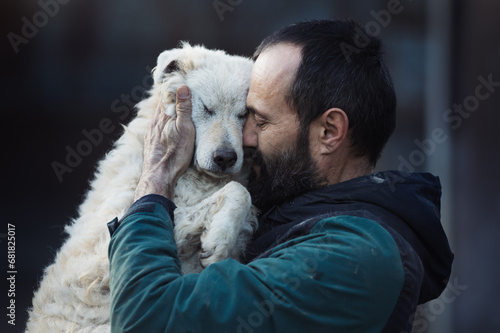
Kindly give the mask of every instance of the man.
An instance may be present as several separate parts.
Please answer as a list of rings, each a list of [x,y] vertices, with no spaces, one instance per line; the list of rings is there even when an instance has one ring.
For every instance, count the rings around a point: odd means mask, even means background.
[[[440,185],[438,179],[428,174],[408,174],[397,172],[372,173],[376,162],[395,125],[395,96],[391,80],[380,54],[380,42],[371,36],[368,40],[362,28],[352,21],[312,21],[289,26],[268,37],[257,49],[247,101],[249,115],[243,131],[244,146],[255,151],[255,160],[249,186],[253,201],[262,211],[259,228],[242,264],[229,259],[212,265],[201,273],[181,276],[172,229],[173,204],[170,200],[176,181],[191,162],[194,138],[189,89],[182,85],[177,92],[177,119],[170,119],[160,110],[145,140],[144,164],[134,203],[112,236],[109,250],[112,330],[118,332],[354,332],[410,332],[416,305],[440,296],[449,276],[453,257],[439,220]]]

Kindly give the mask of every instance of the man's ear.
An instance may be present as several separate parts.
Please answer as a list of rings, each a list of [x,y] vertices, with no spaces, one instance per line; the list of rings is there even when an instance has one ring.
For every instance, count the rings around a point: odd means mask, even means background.
[[[320,140],[321,144],[320,149],[320,154],[330,154],[339,148],[342,144],[347,136],[349,125],[349,121],[347,115],[342,109],[336,108],[331,108],[324,112],[319,119]]]

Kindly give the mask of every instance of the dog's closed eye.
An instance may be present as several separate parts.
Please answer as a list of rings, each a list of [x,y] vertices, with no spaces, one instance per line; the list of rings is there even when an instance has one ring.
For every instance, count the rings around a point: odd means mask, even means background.
[[[214,111],[209,109],[206,105],[202,105],[204,106],[204,111],[211,116],[212,116],[216,113]]]
[[[244,109],[246,110],[242,113],[238,114],[238,119],[246,119],[248,117],[249,113],[248,109]]]

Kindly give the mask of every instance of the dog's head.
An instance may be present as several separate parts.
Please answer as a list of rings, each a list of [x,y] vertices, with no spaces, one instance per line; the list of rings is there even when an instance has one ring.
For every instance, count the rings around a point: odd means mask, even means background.
[[[187,43],[183,43],[181,48],[165,51],[159,55],[157,66],[154,72],[155,87],[152,94],[160,94],[161,101],[168,115],[175,117],[175,105],[176,91],[179,85],[184,84],[188,85],[191,90],[192,98],[192,117],[196,131],[195,151],[193,162],[195,168],[216,177],[222,177],[235,174],[241,170],[243,162],[243,153],[242,130],[247,116],[246,105],[246,97],[248,92],[251,72],[253,63],[250,59],[238,56],[231,56],[220,50],[209,50],[201,46],[191,46]]]

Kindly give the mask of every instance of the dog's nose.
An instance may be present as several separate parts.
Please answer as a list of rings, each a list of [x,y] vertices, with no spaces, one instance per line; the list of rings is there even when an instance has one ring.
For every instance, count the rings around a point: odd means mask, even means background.
[[[237,159],[237,155],[235,151],[234,150],[226,149],[217,149],[214,154],[213,159],[214,163],[218,166],[223,170],[224,170],[231,167],[236,163]]]

